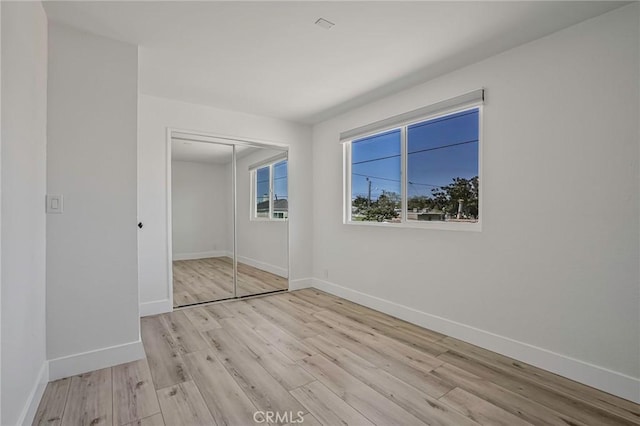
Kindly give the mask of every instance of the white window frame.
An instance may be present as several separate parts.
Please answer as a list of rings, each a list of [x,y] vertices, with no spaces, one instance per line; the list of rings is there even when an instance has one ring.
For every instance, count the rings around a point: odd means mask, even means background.
[[[269,221],[282,222],[288,220],[288,210],[286,218],[273,218],[274,208],[274,167],[275,165],[285,161],[287,162],[287,195],[288,193],[288,175],[288,157],[286,155],[280,155],[249,167],[250,177],[250,221]],[[269,203],[269,210],[268,217],[261,217],[257,216],[257,170],[269,167],[269,195],[268,199]]]
[[[452,108],[423,116],[409,121],[382,129],[378,129],[373,133],[356,137],[343,143],[343,186],[344,190],[343,199],[343,223],[347,225],[401,228],[411,228],[458,231],[473,231],[478,232],[482,231],[483,211],[483,151],[483,103],[478,103],[461,107]],[[408,144],[407,135],[408,126],[426,121],[475,109],[478,109],[478,179],[480,186],[478,197],[478,222],[451,222],[407,220],[407,207],[408,203],[407,190],[407,148]],[[401,187],[401,211],[400,222],[352,221],[352,154],[351,150],[353,141],[373,136],[400,128],[401,134],[401,169],[400,173]]]

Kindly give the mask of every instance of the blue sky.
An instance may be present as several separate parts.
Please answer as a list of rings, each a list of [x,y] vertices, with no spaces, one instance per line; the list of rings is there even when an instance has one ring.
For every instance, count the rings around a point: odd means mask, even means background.
[[[478,175],[478,108],[408,126],[408,197],[419,195],[430,195],[433,188],[451,183],[454,177],[471,178]],[[361,195],[367,197],[367,176],[372,182],[372,198],[376,199],[384,191],[400,192],[401,141],[400,130],[393,130],[382,134],[354,141],[352,145],[352,198]]]
[[[270,181],[269,172],[269,167],[265,167],[257,170],[257,188],[256,193],[257,201],[260,202],[265,201],[269,199],[269,185],[270,187],[269,179]]]
[[[288,167],[288,162],[285,160],[274,165],[274,199],[286,199],[288,195],[287,181]]]
[[[274,199],[286,199],[288,195],[287,181],[288,169],[288,164],[287,159],[278,163],[274,164],[273,168],[274,178]],[[270,186],[269,178],[269,166],[258,169],[256,172],[257,176],[257,189],[256,194],[258,203],[269,199],[269,184]]]

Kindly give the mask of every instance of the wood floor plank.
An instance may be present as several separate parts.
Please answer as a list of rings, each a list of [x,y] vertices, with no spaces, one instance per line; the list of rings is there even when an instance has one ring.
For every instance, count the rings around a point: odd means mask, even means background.
[[[220,321],[224,329],[232,335],[240,342],[244,344],[255,356],[258,361],[285,389],[290,390],[311,382],[315,379],[301,367],[287,357],[274,346],[264,339],[245,324],[239,321],[231,319],[225,319]]]
[[[461,414],[452,407],[424,393],[384,371],[349,351],[333,343],[328,338],[321,336],[307,339],[314,342],[317,347],[321,347],[326,357],[336,365],[379,393],[383,395],[421,420],[430,425],[472,426],[478,424]]]
[[[300,424],[304,425],[305,426],[322,426],[322,425],[312,414],[308,413],[302,416],[303,419],[302,422],[292,423],[289,424],[289,426],[297,425],[300,426]]]
[[[313,355],[298,362],[327,387],[347,403],[366,417],[374,424],[385,425],[397,424],[408,425],[420,425],[424,423],[408,412],[348,373],[343,369],[337,366],[321,355]]]
[[[317,352],[314,348],[307,345],[302,340],[290,335],[278,327],[266,322],[264,322],[255,328],[255,331],[289,358],[295,361],[317,353]]]
[[[362,341],[353,335],[334,328],[323,322],[318,323],[309,323],[309,326],[315,329],[320,334],[328,336],[336,343],[370,362],[401,380],[413,386],[431,396],[437,398],[445,394],[455,387],[454,385],[425,371],[406,364],[401,360],[395,359],[388,355],[380,352],[367,344],[367,341]]]
[[[562,377],[516,360],[481,348],[450,337],[441,340],[442,345],[458,352],[490,364],[495,367],[515,375],[524,380],[531,381],[556,391],[584,401],[599,408],[633,421],[640,422],[640,404],[636,404]]]
[[[327,294],[328,297],[333,299],[333,303],[327,306],[328,309],[342,314],[350,318],[357,320],[362,320],[363,324],[367,325],[373,328],[380,327],[385,327],[379,331],[390,331],[389,327],[409,333],[420,339],[425,339],[430,341],[436,342],[447,336],[442,334],[416,325],[353,302]]]
[[[145,369],[144,361],[97,371],[49,383],[32,423],[59,425],[176,426],[184,424],[254,424],[253,413],[258,410],[290,414],[282,422],[292,421],[300,410],[307,425],[350,423],[383,425],[438,424],[468,425],[473,424],[591,426],[640,425],[640,406],[518,361],[431,331],[315,289],[306,289],[258,298],[197,307],[141,319],[142,337],[149,367]],[[176,275],[175,289],[195,293],[209,291],[203,278],[229,277],[230,260],[209,261],[205,259],[194,263]],[[245,268],[247,285],[255,289],[265,288],[258,273]],[[149,391],[156,397],[155,407]]]
[[[71,381],[71,378],[65,378],[48,383],[46,387],[32,424],[38,426],[42,425],[57,426],[61,424],[65,406]]]
[[[113,391],[113,404],[114,425],[118,426],[133,422],[153,415],[159,413],[160,409],[147,360],[144,359],[112,367]]]
[[[289,303],[286,299],[279,297],[279,295],[276,295],[272,297],[263,298],[262,300],[270,304],[275,308],[287,313],[289,315],[294,318],[298,321],[302,323],[310,322],[311,321],[315,321],[314,317],[304,310],[300,308],[294,304]]]
[[[530,423],[538,425],[567,426],[565,425],[584,425],[584,423],[563,414],[550,409],[533,400],[509,391],[497,385],[470,373],[463,369],[447,364],[445,364],[430,374],[432,374],[454,383],[459,387],[521,418]]]
[[[184,353],[193,352],[207,348],[207,343],[198,331],[193,326],[187,317],[184,311],[177,311],[160,316],[165,327],[166,327],[178,348]]]
[[[235,316],[243,321],[253,329],[265,340],[269,342],[288,357],[293,360],[298,360],[313,354],[317,353],[314,349],[307,346],[303,342],[276,325],[253,309],[254,308],[245,301],[240,301],[236,302],[231,302],[227,304],[228,310],[233,312]],[[316,331],[311,334],[315,335]]]
[[[291,393],[313,416],[320,424],[328,426],[341,425],[368,426],[374,426],[371,422],[357,411],[341,399],[324,385],[317,381],[311,383],[291,391]],[[307,426],[306,419],[303,425]]]
[[[531,424],[516,416],[478,397],[459,388],[455,388],[440,399],[440,401],[444,402],[478,423],[484,425],[507,426],[531,426]]]
[[[202,351],[196,352],[185,355],[185,361],[188,369],[217,425],[244,425],[253,423],[253,414],[257,409],[242,389],[216,357],[214,350],[209,349]]]
[[[288,292],[276,296],[279,297],[291,304],[306,312],[307,314],[311,315],[316,312],[323,310],[325,308],[315,305],[295,296],[295,292]]]
[[[307,288],[291,292],[291,294],[316,306],[327,308],[335,303],[335,299],[327,293],[321,291],[314,288]]]
[[[232,375],[236,381],[258,409],[264,411],[278,411],[282,412],[289,411],[302,411],[306,412],[303,408],[271,374],[264,369],[249,350],[238,342],[226,331],[222,329],[214,329],[205,333],[208,337],[217,357]]]
[[[441,365],[443,361],[431,355],[413,347],[393,340],[385,335],[374,331],[367,331],[362,329],[353,321],[335,314],[328,311],[324,311],[314,314],[314,317],[319,319],[339,330],[351,335],[379,352],[422,371],[429,372]]]
[[[266,319],[255,311],[246,301],[232,301],[225,304],[226,310],[230,312],[234,318],[236,318],[244,322],[250,326],[250,327],[255,328],[266,322]]]
[[[222,303],[218,303],[214,304],[208,305],[201,307],[205,310],[215,319],[218,320],[225,318],[233,317],[233,314],[227,309],[226,304]],[[232,302],[227,302],[230,303]]]
[[[313,336],[317,333],[310,329],[305,324],[298,321],[293,317],[285,312],[264,301],[260,298],[257,298],[246,301],[254,310],[273,323],[295,337],[302,339]]]
[[[167,425],[196,426],[215,425],[214,421],[198,389],[192,380],[187,382],[181,383],[157,391],[158,397],[164,420]]]
[[[547,407],[566,414],[575,419],[585,423],[596,421],[601,424],[612,425],[628,425],[637,424],[632,421],[593,406],[583,401],[572,398],[568,395],[553,391],[535,383],[523,381],[507,372],[496,368],[489,364],[456,352],[450,351],[439,356],[445,362],[462,368],[478,376],[486,379],[506,389],[519,394],[527,398],[535,400]]]
[[[164,420],[162,415],[163,414],[159,413],[152,416],[144,418],[128,424],[127,426],[165,426]],[[166,425],[169,426],[171,425]]]
[[[66,404],[62,421],[62,426],[75,426],[79,425],[94,426],[112,425],[112,376],[111,367],[72,377]]]
[[[190,309],[185,309],[183,312],[198,331],[206,331],[215,328],[221,328],[221,326],[216,318],[207,310],[203,307],[195,307]]]
[[[185,370],[184,364],[181,353],[163,322],[159,316],[146,317],[141,319],[141,333],[147,359],[153,379],[155,389],[165,388],[172,385],[190,380],[191,378]]]
[[[367,323],[366,316],[359,316],[355,314],[348,313],[344,314],[344,309],[340,309],[322,311],[313,315],[317,318],[321,316],[332,318],[335,320],[339,319],[340,323],[353,329],[374,336],[383,336],[387,340],[398,342],[430,355],[437,356],[447,351],[448,349],[430,338],[426,338],[402,329],[378,323],[374,324]]]

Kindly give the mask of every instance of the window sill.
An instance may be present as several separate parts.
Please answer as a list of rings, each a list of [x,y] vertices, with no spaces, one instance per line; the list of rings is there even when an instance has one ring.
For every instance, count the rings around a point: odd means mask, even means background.
[[[424,229],[450,231],[482,232],[481,222],[468,223],[454,222],[439,222],[411,221],[395,223],[387,222],[359,221],[345,221],[345,225],[382,227],[393,228],[401,228]]]
[[[250,218],[250,221],[253,222],[287,222],[288,220],[289,219],[271,218]]]

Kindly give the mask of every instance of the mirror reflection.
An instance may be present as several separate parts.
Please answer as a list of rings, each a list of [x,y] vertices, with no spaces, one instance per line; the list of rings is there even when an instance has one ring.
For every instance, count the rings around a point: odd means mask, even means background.
[[[288,289],[288,160],[286,151],[254,147],[248,152],[238,154],[237,167],[237,220],[236,224],[238,273],[237,280],[237,293],[238,297]]]
[[[172,160],[171,164],[172,188],[172,238],[174,306],[182,306],[234,297],[233,245],[232,174],[233,146],[173,139],[172,144]]]
[[[171,187],[173,298],[176,307],[285,290],[288,288],[288,160],[286,151],[255,146],[222,144],[173,137],[171,144]]]

